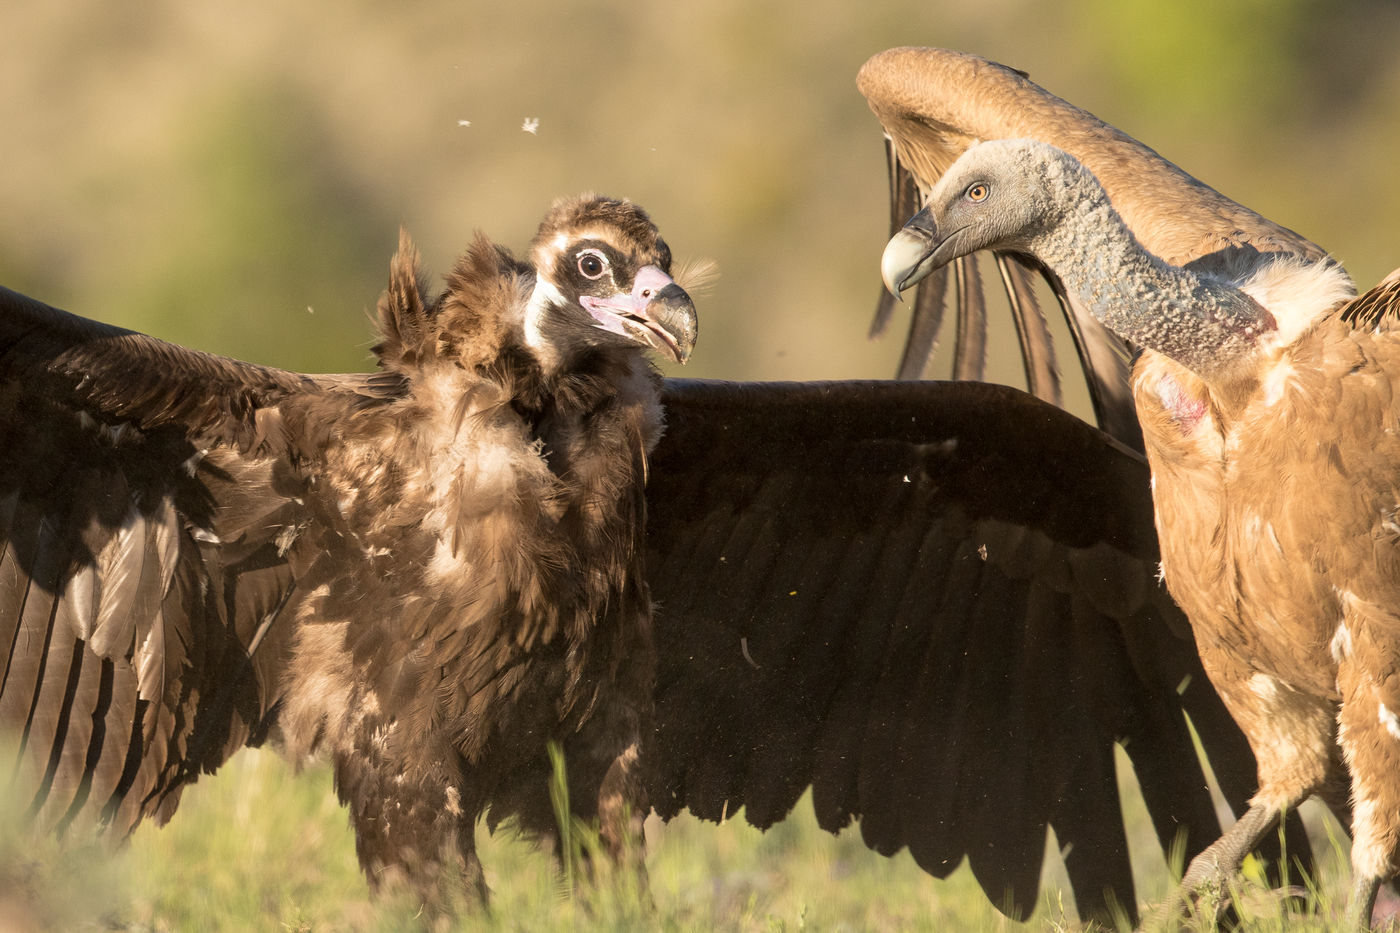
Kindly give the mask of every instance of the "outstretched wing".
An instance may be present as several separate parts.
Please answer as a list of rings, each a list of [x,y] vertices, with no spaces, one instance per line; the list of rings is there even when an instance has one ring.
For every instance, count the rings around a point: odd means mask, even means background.
[[[1018,916],[1034,909],[1048,824],[1054,826],[1082,912],[1103,916],[1110,896],[1133,910],[1133,889],[1114,768],[1114,743],[1128,750],[1164,847],[1183,832],[1193,853],[1221,832],[1186,722],[1189,714],[1232,805],[1239,806],[1254,786],[1253,756],[1203,674],[1185,621],[1156,579],[1158,560],[1146,466],[1140,457],[1079,420],[1016,389],[975,382],[736,384],[669,381],[665,394],[668,428],[651,461],[648,495],[648,576],[657,608],[657,731],[648,753],[650,803],[665,817],[686,809],[717,820],[745,806],[748,820],[763,828],[785,816],[808,786],[822,827],[835,831],[858,817],[866,844],[885,855],[907,846],[924,869],[943,877],[966,857],[992,902]]]
[[[314,379],[203,354],[64,313],[7,290],[0,290],[0,685],[0,725],[19,745],[30,770],[31,812],[43,825],[62,829],[86,814],[125,834],[144,816],[169,817],[183,783],[215,767],[245,742],[259,739],[274,699],[270,691],[285,653],[301,545],[296,532],[307,523],[303,478],[290,455],[281,404],[323,390]]]
[[[1238,250],[1326,258],[1323,249],[1231,200],[1193,178],[1139,142],[1034,84],[1025,74],[971,54],[932,48],[895,48],[873,56],[860,71],[857,83],[885,130],[890,154],[893,228],[901,227],[945,170],[973,143],[999,138],[1033,138],[1072,153],[1093,172],[1136,237],[1151,252],[1172,265],[1221,263]],[[1033,294],[1037,277],[1049,283],[1065,315],[1086,380],[1098,425],[1121,441],[1141,450],[1141,438],[1127,386],[1131,349],[1068,296],[1052,273],[1020,257],[999,253],[994,256],[1018,331],[1029,391],[1058,405],[1057,384],[1045,374],[1054,367],[1053,347]],[[903,378],[918,378],[932,355],[943,315],[945,282],[931,275],[915,295],[913,317],[899,374]],[[966,285],[955,296],[957,325],[954,378],[980,378],[978,364],[956,362],[983,352],[978,337],[986,311],[980,288]],[[976,277],[977,264],[972,256],[954,264],[959,278]],[[893,298],[882,293],[876,319],[878,328],[891,316]]]

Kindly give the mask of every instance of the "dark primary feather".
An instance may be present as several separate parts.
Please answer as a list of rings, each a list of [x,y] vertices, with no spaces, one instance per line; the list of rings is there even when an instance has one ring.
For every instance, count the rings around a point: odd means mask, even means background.
[[[1392,272],[1370,289],[1350,301],[1337,312],[1341,319],[1360,329],[1387,329],[1393,327],[1400,316],[1400,269]]]
[[[957,326],[952,378],[956,380],[982,380],[985,371],[987,312],[982,283],[973,257],[967,257],[953,264]]]
[[[1023,360],[1028,391],[1034,396],[1058,406],[1063,406],[1060,378],[1046,321],[1035,294],[1036,270],[1022,258],[1013,254],[997,252],[994,257],[1016,327]]]
[[[891,234],[902,227],[922,207],[919,193],[909,172],[899,167],[893,141],[886,135],[885,140],[885,149],[889,195],[889,219]],[[869,331],[869,336],[874,339],[883,335],[893,315],[898,297],[882,286],[877,301],[876,309]]]

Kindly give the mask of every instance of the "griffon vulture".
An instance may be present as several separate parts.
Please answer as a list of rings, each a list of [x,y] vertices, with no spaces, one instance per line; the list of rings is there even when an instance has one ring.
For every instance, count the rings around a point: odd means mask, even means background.
[[[985,248],[1027,255],[1053,272],[1071,302],[1144,350],[1134,369],[1133,392],[1151,468],[1165,582],[1189,617],[1205,668],[1259,758],[1259,787],[1247,811],[1224,836],[1193,861],[1183,882],[1187,892],[1222,883],[1280,815],[1315,793],[1352,827],[1354,888],[1349,910],[1353,927],[1367,927],[1378,887],[1400,864],[1400,559],[1400,405],[1395,398],[1400,372],[1400,272],[1358,299],[1344,270],[1315,247],[1226,201],[1104,127],[1058,104],[1020,76],[964,55],[899,49],[871,61],[861,76],[901,153],[916,152],[928,202],[890,243],[883,261],[884,278],[894,291],[915,284],[939,267]],[[900,112],[892,99],[924,75],[967,79],[970,101],[997,96],[1001,125],[963,123],[964,112],[934,97],[926,110]],[[908,128],[950,126],[961,136],[992,140],[929,152],[928,136],[906,136]],[[1074,125],[1051,133],[1051,113],[1074,114]]]
[[[549,835],[547,742],[563,746],[574,805],[617,845],[646,806],[716,819],[741,808],[761,827],[782,818],[809,785],[821,824],[834,831],[859,817],[866,842],[884,854],[908,846],[926,870],[944,876],[967,857],[994,904],[1019,915],[1034,908],[1047,826],[1054,828],[1084,914],[1135,903],[1115,774],[1114,743],[1127,747],[1164,847],[1184,833],[1192,852],[1220,830],[1185,718],[1189,714],[1232,804],[1249,793],[1254,758],[1204,677],[1183,619],[1157,583],[1146,466],[1133,452],[1059,409],[1013,389],[972,383],[663,384],[642,358],[648,348],[683,359],[696,336],[690,301],[668,275],[669,253],[643,212],[624,201],[564,201],[547,216],[524,262],[480,237],[432,298],[405,242],[380,305],[379,373],[306,377],[191,351],[0,292],[0,712],[37,780],[31,811],[48,828],[96,820],[121,837],[144,818],[169,819],[185,786],[245,745],[272,741],[290,755],[328,754],[370,876],[403,875],[430,901],[441,899],[440,865],[459,862],[481,889],[471,830],[483,809]]]

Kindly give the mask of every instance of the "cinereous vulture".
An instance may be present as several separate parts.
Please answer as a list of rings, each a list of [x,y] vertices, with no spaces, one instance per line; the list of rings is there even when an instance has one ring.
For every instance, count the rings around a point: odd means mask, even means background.
[[[1023,77],[972,57],[928,50],[896,50],[869,62],[861,78],[883,116],[896,113],[894,86],[907,86],[913,75],[996,74],[975,100],[1000,102],[999,123],[972,125],[967,109],[892,116],[886,124],[899,152],[920,152],[915,173],[928,188],[926,204],[887,247],[882,270],[892,290],[914,285],[936,269],[986,248],[1026,255],[1052,272],[1071,302],[1144,351],[1134,368],[1133,394],[1151,468],[1165,582],[1190,619],[1206,670],[1259,758],[1259,789],[1234,827],[1190,864],[1184,891],[1219,890],[1280,816],[1315,793],[1351,828],[1354,883],[1349,925],[1368,928],[1378,886],[1400,866],[1400,563],[1400,407],[1395,398],[1400,376],[1400,271],[1358,299],[1347,272],[1314,246],[1231,203],[1105,127],[1085,132],[1086,115],[1053,106]],[[947,127],[983,142],[928,155],[928,127]],[[1073,125],[1055,125],[1068,112]]]
[[[64,831],[94,819],[121,838],[144,818],[169,819],[185,786],[245,745],[272,742],[290,756],[329,755],[371,879],[403,875],[430,903],[443,900],[439,869],[459,862],[481,890],[471,831],[480,812],[550,835],[547,742],[563,746],[573,805],[617,847],[647,807],[717,819],[741,809],[760,827],[783,818],[809,786],[821,825],[834,831],[858,817],[866,843],[885,854],[907,846],[924,869],[942,877],[966,859],[996,905],[1019,916],[1034,908],[1048,826],[1054,827],[1083,913],[1135,903],[1115,770],[1115,745],[1128,749],[1164,847],[1184,833],[1191,852],[1220,830],[1185,718],[1188,714],[1232,804],[1248,795],[1255,761],[1203,674],[1184,621],[1159,585],[1146,466],[1134,452],[1058,408],[1013,389],[974,383],[721,384],[658,380],[643,352],[684,359],[696,335],[692,305],[668,273],[670,252],[638,207],[590,197],[556,204],[523,260],[479,237],[433,297],[405,241],[380,304],[379,372],[313,377],[222,359],[68,314],[0,290],[0,721],[16,733],[37,787],[31,806],[38,824]]]

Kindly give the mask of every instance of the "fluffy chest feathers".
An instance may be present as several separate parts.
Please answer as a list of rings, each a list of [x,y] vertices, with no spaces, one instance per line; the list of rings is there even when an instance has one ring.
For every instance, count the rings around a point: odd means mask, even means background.
[[[305,685],[291,686],[283,719],[293,750],[305,752],[326,741],[341,749],[362,728],[360,711],[390,710],[395,730],[438,731],[469,761],[493,760],[508,769],[519,753],[537,752],[549,735],[570,735],[602,709],[640,714],[652,673],[649,596],[642,567],[645,457],[660,430],[655,376],[641,357],[608,379],[569,379],[538,408],[525,408],[500,385],[459,372],[424,379],[409,397],[361,414],[341,447],[333,448],[319,499],[328,513],[322,560],[305,578],[312,590],[302,613],[306,633],[298,646]]]
[[[570,375],[528,406],[508,387],[449,366],[420,378],[410,396],[365,418],[373,427],[344,449],[332,496],[346,531],[346,545],[357,548],[365,568],[387,559],[397,567],[393,578],[366,584],[392,587],[400,602],[453,603],[453,629],[487,624],[508,614],[517,620],[516,642],[552,638],[559,625],[581,627],[623,587],[627,568],[637,559],[646,453],[658,437],[660,421],[655,380],[644,360],[634,357],[611,366],[617,372]]]
[[[1216,392],[1161,354],[1145,354],[1135,373],[1135,393],[1153,474],[1154,496],[1166,582],[1195,625],[1203,656],[1220,649],[1288,682],[1335,695],[1335,663],[1329,648],[1343,619],[1364,605],[1395,605],[1400,593],[1400,473],[1400,442],[1391,380],[1400,374],[1400,345],[1391,334],[1360,332],[1333,316],[1320,322],[1289,345],[1272,352],[1249,382]],[[1372,541],[1370,548],[1356,548],[1358,539]]]

